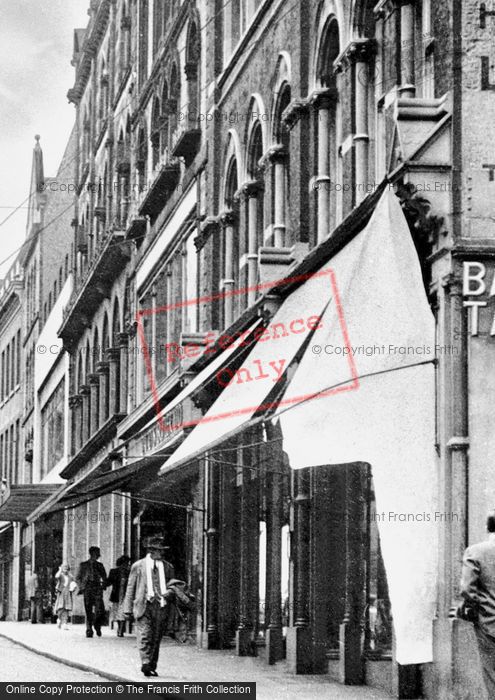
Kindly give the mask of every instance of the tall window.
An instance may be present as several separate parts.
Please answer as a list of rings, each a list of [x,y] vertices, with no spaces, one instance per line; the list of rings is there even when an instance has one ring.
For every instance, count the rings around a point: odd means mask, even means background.
[[[169,116],[169,120],[170,138],[172,139],[178,123],[177,113],[181,106],[180,78],[178,69],[176,64],[173,64],[170,76],[170,93]]]
[[[160,104],[158,99],[156,96],[153,103],[152,117],[151,134],[150,141],[151,139],[152,157],[152,168],[155,169],[160,160],[160,122],[161,118],[160,111]]]
[[[247,285],[249,289],[246,300],[249,305],[255,301],[256,293],[253,287],[258,283],[258,255],[259,247],[263,245],[264,237],[264,173],[260,163],[263,153],[263,142],[261,125],[258,121],[252,130],[248,152],[248,173],[249,181],[246,188],[247,204],[246,214],[247,224],[247,239],[242,242],[241,254],[247,253]]]
[[[341,141],[341,131],[340,116],[338,106],[338,95],[333,63],[340,52],[339,31],[337,20],[332,19],[327,26],[323,35],[318,60],[318,80],[321,86],[322,92],[317,95],[315,102],[314,121],[314,128],[316,135],[316,151],[315,155],[316,167],[315,190],[317,219],[317,242],[321,242],[330,234],[341,215],[341,198],[337,196],[337,192],[342,192],[342,171],[339,154],[339,149]]]
[[[147,177],[147,168],[148,150],[146,132],[145,128],[141,127],[138,134],[137,155],[136,162],[137,176],[139,191],[141,192],[145,189]]]
[[[278,148],[273,157],[272,168],[272,208],[273,246],[278,247],[284,247],[287,243],[287,227],[289,208],[290,176],[290,131],[282,120],[282,114],[289,104],[291,99],[290,86],[286,84],[281,87],[277,105],[274,137]]]
[[[65,405],[65,380],[62,380],[46,403],[41,412],[41,479],[63,458],[64,452],[64,427]]]
[[[140,0],[139,9],[139,33],[138,56],[138,70],[139,84],[142,86],[146,80],[148,73],[148,0]]]
[[[188,119],[191,128],[196,128],[198,116],[199,104],[199,82],[198,75],[199,71],[200,49],[200,42],[196,24],[195,22],[191,22],[189,28],[186,55],[185,73],[186,73],[188,96],[187,94],[188,104],[187,108],[188,114]]]
[[[161,108],[162,108],[160,125],[161,135],[161,150],[163,154],[167,155],[169,146],[169,114],[170,108],[169,95],[168,82],[165,80],[163,84],[162,91]]]
[[[223,222],[222,248],[221,252],[222,270],[222,288],[225,293],[222,316],[223,326],[225,328],[230,326],[238,312],[238,297],[230,293],[239,287],[240,269],[239,226],[239,201],[236,196],[238,189],[237,164],[236,158],[232,158],[228,164],[225,185],[225,206],[226,210]]]

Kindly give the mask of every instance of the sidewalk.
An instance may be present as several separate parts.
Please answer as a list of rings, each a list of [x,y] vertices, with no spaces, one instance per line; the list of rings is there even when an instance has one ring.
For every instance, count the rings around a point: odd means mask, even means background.
[[[159,677],[154,679],[145,678],[141,673],[134,634],[117,639],[114,631],[103,627],[103,637],[86,638],[84,625],[74,625],[69,631],[59,630],[56,625],[48,624],[33,625],[28,622],[0,622],[0,635],[44,656],[85,671],[90,670],[110,680],[119,681],[161,682],[168,681],[257,682],[257,698],[261,700],[310,700],[322,695],[329,700],[344,698],[351,700],[386,700],[391,696],[370,688],[342,686],[321,675],[295,676],[287,673],[283,661],[274,666],[265,665],[260,659],[236,656],[230,651],[204,651],[191,644],[179,644],[167,638],[163,641],[158,668]]]

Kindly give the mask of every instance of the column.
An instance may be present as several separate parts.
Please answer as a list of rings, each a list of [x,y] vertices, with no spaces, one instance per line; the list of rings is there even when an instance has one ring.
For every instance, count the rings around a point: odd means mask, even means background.
[[[223,324],[224,328],[230,327],[234,320],[234,315],[235,299],[232,293],[235,286],[234,265],[238,265],[238,261],[234,261],[235,212],[231,211],[227,211],[221,214],[220,219],[223,228],[224,246],[224,266],[223,273],[222,288],[225,293],[223,315]]]
[[[81,414],[82,398],[79,394],[69,396],[69,406],[71,418],[71,448],[70,455],[74,456],[81,446]]]
[[[365,597],[365,558],[363,528],[366,523],[366,505],[364,495],[364,467],[360,463],[346,467],[345,477],[346,488],[345,529],[346,547],[345,551],[346,563],[345,610],[344,620],[340,626],[340,656],[339,663],[340,681],[345,684],[362,684],[364,679],[363,644]]]
[[[120,364],[119,387],[119,395],[118,404],[116,412],[123,414],[127,414],[128,410],[128,365],[129,343],[129,335],[126,333],[119,333],[119,340]]]
[[[280,446],[276,444],[267,446],[271,457],[267,467],[267,543],[266,558],[267,586],[266,595],[268,616],[266,636],[265,659],[268,664],[273,664],[283,658],[282,608],[281,593],[281,558],[282,554],[281,539],[282,517],[282,480],[283,458]],[[271,440],[274,432],[269,430],[268,435]]]
[[[206,628],[204,646],[208,649],[220,649],[219,626],[219,548],[220,504],[220,476],[219,465],[211,462],[205,457],[207,507],[206,520],[206,581]]]
[[[103,426],[109,415],[109,394],[108,390],[109,378],[109,363],[105,361],[99,361],[97,364],[96,371],[99,377],[99,424]]]
[[[99,427],[99,377],[97,373],[93,373],[88,375],[89,388],[90,392],[90,437],[96,433]]]
[[[400,93],[402,98],[415,98],[415,66],[414,43],[414,0],[401,0],[400,16],[401,28],[401,80]]]
[[[247,265],[248,269],[247,282],[247,306],[253,305],[257,297],[256,285],[258,280],[258,273],[257,269],[258,259],[259,202],[258,197],[263,184],[255,180],[245,184],[243,189],[247,197]]]
[[[257,503],[254,497],[254,489],[251,477],[251,470],[244,468],[242,472],[240,515],[240,565],[239,578],[240,582],[239,609],[239,623],[236,632],[236,655],[241,656],[254,655],[253,632],[254,625],[253,614],[253,579],[257,588],[258,585],[258,577],[256,573],[258,568],[255,564],[253,554],[253,538],[258,536],[258,527],[254,528],[253,523],[258,521]],[[251,455],[249,447],[241,448],[239,450],[241,465],[249,466]]]
[[[295,567],[294,574],[293,607],[293,626],[287,629],[287,663],[289,671],[296,674],[308,673],[312,672],[312,631],[310,627],[309,608],[310,586],[310,506],[311,502],[310,489],[310,477],[309,468],[297,470],[294,475],[294,488],[295,496],[293,504],[294,529],[293,538],[295,549],[293,555]]]
[[[366,196],[369,176],[369,145],[368,122],[368,98],[369,64],[371,53],[370,42],[365,42],[353,44],[350,58],[354,60],[355,128],[354,140],[356,197],[355,204],[359,204]]]
[[[317,142],[318,146],[317,163],[317,173],[314,183],[317,194],[317,243],[323,241],[330,233],[330,185],[331,181],[330,172],[330,112],[336,99],[334,90],[328,89],[322,89],[314,92],[311,98],[311,103],[317,112]]]
[[[279,144],[270,149],[268,156],[274,170],[274,197],[273,220],[273,246],[276,248],[283,248],[286,243],[286,166],[287,154],[282,144]]]
[[[120,348],[109,348],[106,352],[106,356],[108,363],[108,384],[109,406],[109,415],[112,416],[118,413],[119,405],[119,368]]]
[[[80,388],[80,392],[82,403],[82,407],[81,411],[82,415],[81,438],[81,446],[85,444],[88,440],[90,435],[90,390],[88,385],[82,385]]]

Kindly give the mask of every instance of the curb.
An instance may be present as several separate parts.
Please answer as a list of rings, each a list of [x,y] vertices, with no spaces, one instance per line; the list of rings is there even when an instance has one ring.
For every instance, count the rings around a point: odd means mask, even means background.
[[[137,682],[131,679],[126,678],[101,670],[95,668],[88,665],[67,659],[65,659],[27,644],[24,642],[19,641],[9,636],[4,633],[0,632],[0,637],[5,639],[21,647],[38,655],[73,668],[104,677],[111,681],[128,683],[129,682]]]

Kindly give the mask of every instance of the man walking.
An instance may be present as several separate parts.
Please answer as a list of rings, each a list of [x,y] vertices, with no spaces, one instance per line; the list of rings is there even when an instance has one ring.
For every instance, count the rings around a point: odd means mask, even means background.
[[[495,698],[495,511],[488,514],[487,521],[488,540],[468,547],[464,553],[461,584],[461,593],[466,602],[474,611],[474,617],[478,619],[474,624],[482,666],[484,680],[489,698]]]
[[[138,647],[142,664],[141,671],[146,676],[158,676],[156,670],[167,607],[167,601],[173,597],[173,592],[167,590],[167,582],[174,577],[174,567],[163,559],[165,550],[170,548],[165,545],[164,537],[154,536],[147,539],[145,545],[147,552],[146,556],[133,564],[130,572],[124,604],[124,612],[127,618],[133,615],[136,621]]]
[[[103,622],[104,615],[103,592],[106,584],[107,578],[105,569],[102,563],[98,561],[101,555],[99,547],[93,546],[89,548],[89,560],[81,563],[79,569],[76,580],[78,586],[79,592],[83,594],[86,619],[86,637],[93,637],[93,625],[96,632],[97,636],[101,637],[101,626]]]

